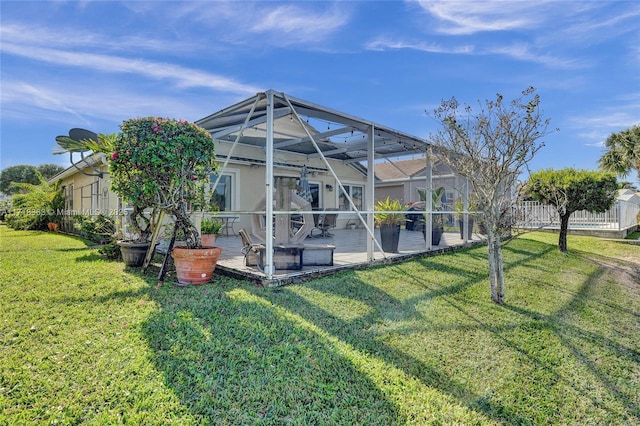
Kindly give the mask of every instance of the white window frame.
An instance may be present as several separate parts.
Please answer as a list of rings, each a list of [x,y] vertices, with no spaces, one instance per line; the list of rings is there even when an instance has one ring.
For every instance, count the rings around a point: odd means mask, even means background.
[[[365,205],[366,184],[360,183],[342,182],[342,186],[347,190],[349,195],[353,198],[353,188],[357,187],[361,188],[362,197],[361,198],[360,205],[355,207],[358,207],[358,211],[362,211]],[[340,201],[340,197],[342,189],[338,185],[338,189],[336,192],[337,199],[336,204],[338,208],[342,211],[354,211],[350,204],[343,209]]]
[[[224,176],[230,176],[230,181],[231,187],[229,197],[229,208],[224,211],[231,211],[235,210],[237,205],[239,205],[239,193],[238,189],[240,186],[239,173],[239,169],[234,169],[226,168],[222,174]],[[217,175],[213,175],[210,179],[209,189],[211,189],[217,178]]]
[[[311,185],[317,185],[318,187],[318,204],[317,208],[324,208],[323,199],[323,183],[320,181],[309,181],[310,186]]]

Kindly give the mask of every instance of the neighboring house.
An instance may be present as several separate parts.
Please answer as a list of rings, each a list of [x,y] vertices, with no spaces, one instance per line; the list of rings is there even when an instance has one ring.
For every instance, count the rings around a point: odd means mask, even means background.
[[[640,224],[640,193],[630,189],[619,189],[616,198],[616,204],[619,228],[628,230],[628,233],[633,232],[635,223],[637,229]]]
[[[427,167],[427,162],[425,157],[405,160],[388,161],[377,164],[375,168],[376,182],[376,201],[388,198],[400,200],[404,205],[421,200],[418,190],[425,191],[427,187],[426,175]],[[456,202],[464,192],[464,180],[456,175],[443,163],[438,162],[432,166],[432,188],[445,187],[445,202],[442,210],[454,210]]]
[[[636,192],[631,189],[621,189],[617,191],[616,200],[619,201],[623,201],[627,203],[635,204],[636,205],[640,205],[640,192]]]

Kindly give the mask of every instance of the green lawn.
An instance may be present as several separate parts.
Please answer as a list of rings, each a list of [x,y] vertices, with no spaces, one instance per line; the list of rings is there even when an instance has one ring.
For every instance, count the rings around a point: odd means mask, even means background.
[[[212,284],[182,288],[168,283],[156,290],[156,278],[103,259],[81,240],[58,234],[0,228],[0,424],[201,424],[384,425],[407,424],[636,424],[640,422],[640,246],[569,235],[569,255],[562,255],[556,250],[557,234],[532,233],[516,239],[505,247],[506,305],[490,303],[485,246],[366,270],[350,271],[298,285],[272,289],[218,276]]]

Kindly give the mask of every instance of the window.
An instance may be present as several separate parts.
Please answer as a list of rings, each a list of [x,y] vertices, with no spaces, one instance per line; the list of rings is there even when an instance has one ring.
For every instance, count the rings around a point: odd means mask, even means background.
[[[69,210],[73,210],[74,206],[74,185],[72,184],[71,183],[67,189],[66,196],[66,209]]]
[[[312,209],[320,209],[321,203],[320,195],[321,193],[320,189],[321,187],[321,183],[315,182],[309,182],[309,187],[312,199],[311,201],[311,205]],[[296,185],[300,186],[300,181],[298,180]]]
[[[320,207],[320,189],[321,185],[318,183],[312,183],[312,182],[308,185],[310,185],[310,191],[312,196],[312,200],[311,204],[313,209],[319,209]]]
[[[216,206],[219,211],[227,211],[232,210],[232,200],[233,178],[232,174],[222,174],[215,191],[211,197],[211,205]],[[211,187],[215,183],[217,176],[213,173],[210,178]]]
[[[345,192],[340,188],[339,197],[339,206],[340,210],[351,210],[351,206],[347,197],[346,194],[350,195],[355,206],[358,210],[362,210],[364,198],[364,187],[360,185],[355,185],[343,184]]]
[[[97,210],[99,206],[99,180],[97,180],[90,184],[84,186],[80,188],[80,208],[84,210]]]

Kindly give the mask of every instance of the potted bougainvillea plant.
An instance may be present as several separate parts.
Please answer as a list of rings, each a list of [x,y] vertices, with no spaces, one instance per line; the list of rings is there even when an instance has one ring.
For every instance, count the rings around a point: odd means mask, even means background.
[[[219,247],[202,247],[198,231],[191,219],[190,211],[197,209],[205,199],[204,189],[209,181],[209,176],[216,168],[214,142],[206,130],[188,121],[154,117],[128,119],[123,122],[113,144],[113,151],[110,155],[109,167],[111,179],[111,189],[140,212],[146,208],[159,209],[172,216],[178,233],[185,238],[185,247],[174,247],[172,253],[178,276],[180,284],[192,284],[209,282],[221,251]],[[199,265],[187,267],[188,271],[181,271],[185,263],[196,261]]]

